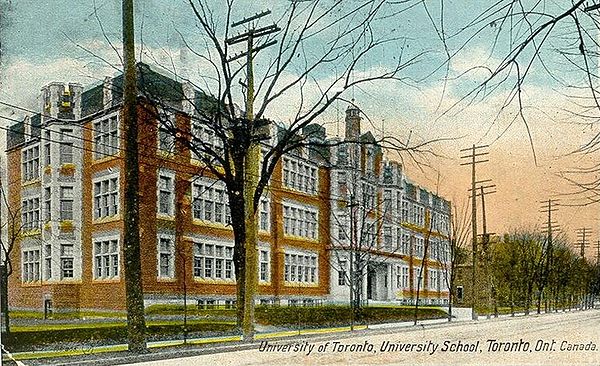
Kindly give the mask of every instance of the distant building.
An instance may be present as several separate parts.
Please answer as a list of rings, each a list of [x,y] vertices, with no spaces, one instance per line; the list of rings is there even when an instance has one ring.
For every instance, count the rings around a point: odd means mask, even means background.
[[[312,304],[320,302],[348,302],[348,282],[341,280],[345,257],[351,251],[340,232],[340,217],[349,217],[348,193],[357,188],[355,199],[369,205],[367,216],[377,223],[369,235],[368,261],[362,274],[365,300],[411,303],[415,297],[417,284],[421,280],[420,297],[425,303],[440,304],[447,302],[444,265],[448,258],[449,202],[408,182],[400,164],[385,160],[371,133],[360,134],[360,111],[352,106],[346,113],[346,140],[358,142],[370,139],[370,144],[341,144],[321,152],[299,150],[284,156],[276,168],[260,208],[259,219],[259,291],[257,303]],[[123,76],[116,76],[86,91],[78,84],[52,83],[42,88],[40,112],[11,127],[7,135],[9,200],[11,207],[20,207],[24,232],[11,256],[15,270],[9,281],[9,303],[14,308],[62,311],[86,309],[125,309],[125,291],[123,257],[123,203],[124,171],[121,116]],[[200,162],[187,148],[173,145],[173,138],[166,133],[148,110],[151,101],[142,99],[137,120],[140,127],[140,196],[143,287],[146,305],[182,299],[184,280],[189,298],[201,305],[233,305],[235,301],[235,272],[233,266],[233,236],[225,187],[208,173],[199,176]],[[212,144],[209,132],[196,130],[192,122],[194,110],[189,101],[203,103],[204,94],[141,65],[137,83],[149,94],[169,101],[163,113],[179,125],[201,135]],[[314,138],[326,140],[324,127],[310,124],[304,131]],[[428,237],[429,244],[427,255],[423,252]]]

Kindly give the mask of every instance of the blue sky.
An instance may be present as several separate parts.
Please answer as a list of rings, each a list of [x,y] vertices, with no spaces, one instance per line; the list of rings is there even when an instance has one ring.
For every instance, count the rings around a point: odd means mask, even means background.
[[[492,143],[493,167],[482,168],[482,174],[495,180],[503,197],[496,202],[496,218],[490,221],[500,226],[536,223],[537,215],[515,211],[514,207],[528,208],[564,187],[552,181],[558,167],[570,163],[561,159],[567,150],[585,141],[594,132],[574,128],[560,110],[567,108],[568,102],[561,98],[559,87],[546,73],[540,63],[533,66],[530,82],[524,88],[532,132],[539,152],[538,167],[532,162],[526,130],[521,122],[510,123],[516,112],[512,106],[498,116],[507,88],[502,87],[489,97],[471,105],[453,109],[445,115],[440,115],[486,77],[487,73],[480,69],[464,74],[467,70],[480,65],[497,66],[508,48],[507,38],[501,38],[492,53],[493,36],[500,24],[483,23],[482,28],[455,57],[450,64],[450,78],[442,101],[444,67],[433,73],[445,60],[443,48],[433,24],[440,30],[440,1],[414,1],[415,6],[398,15],[377,24],[375,31],[379,35],[391,34],[406,38],[377,51],[360,67],[364,71],[389,66],[403,44],[407,55],[426,52],[419,63],[405,71],[404,75],[410,78],[409,84],[389,82],[354,89],[348,97],[354,97],[373,122],[373,128],[385,127],[385,133],[422,140],[445,136],[462,136],[460,140],[436,146],[437,151],[448,158],[432,160],[432,169],[426,169],[424,175],[417,169],[409,167],[418,181],[432,189],[439,170],[444,178],[440,191],[453,200],[462,200],[468,184],[468,173],[458,165],[458,149],[473,143]],[[81,47],[114,63],[118,59],[102,34],[100,23],[108,38],[119,48],[121,33],[121,0],[96,0],[98,20],[94,12],[94,2],[89,0],[72,1],[60,0],[45,1],[13,0],[9,15],[10,25],[2,34],[5,51],[1,72],[0,100],[32,108],[41,87],[52,81],[77,81],[87,86],[117,72]],[[188,2],[184,0],[138,0],[136,4],[136,36],[143,39],[145,52],[142,61],[152,64],[154,59],[167,63],[169,55],[180,61],[180,31],[191,45],[198,46],[202,40]],[[458,32],[492,2],[482,1],[454,0],[444,2],[444,22],[446,33],[454,36],[447,41],[453,53],[473,34],[474,29]],[[238,19],[268,8],[274,11],[267,21],[274,21],[289,0],[257,1],[239,0],[233,18]],[[549,47],[544,53],[555,74],[567,78],[575,78],[569,65]],[[336,122],[340,115],[335,107],[343,111],[346,105],[337,105],[319,121],[327,124],[330,135],[337,132]],[[287,108],[295,102],[290,99],[282,101],[282,106],[272,112],[285,121]],[[204,68],[187,53],[190,71],[194,75],[202,74]],[[336,71],[330,68],[319,71],[315,76],[320,80],[331,78]],[[217,21],[222,21],[221,1],[211,0]],[[581,209],[570,216],[596,217],[597,213]],[[550,43],[559,48],[570,40],[557,37]],[[266,52],[257,59],[258,73],[268,57]],[[0,114],[17,116],[19,112],[0,107]],[[346,6],[360,4],[361,0],[346,0]],[[547,106],[555,107],[556,111],[540,113]],[[528,29],[517,28],[514,35],[524,34]],[[324,33],[319,41],[326,41],[331,33]],[[524,188],[521,179],[533,182]],[[312,45],[316,51],[321,46],[315,41]],[[559,6],[548,1],[548,9]],[[549,120],[549,113],[559,122]]]

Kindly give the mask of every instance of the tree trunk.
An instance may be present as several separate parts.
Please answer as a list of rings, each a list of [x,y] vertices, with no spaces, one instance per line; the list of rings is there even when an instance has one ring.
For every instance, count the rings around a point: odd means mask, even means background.
[[[133,10],[133,0],[123,0],[123,24],[124,70],[123,122],[125,145],[125,159],[124,220],[124,252],[128,340],[129,351],[141,353],[146,351],[145,322],[143,291],[142,286],[140,247],[139,218],[139,196],[138,131],[137,108],[137,81],[135,61]]]
[[[245,276],[245,252],[246,232],[244,224],[244,202],[240,195],[230,195],[229,197],[232,223],[235,238],[234,255],[233,259],[236,279],[236,325],[241,331],[244,315],[245,287],[244,288]]]

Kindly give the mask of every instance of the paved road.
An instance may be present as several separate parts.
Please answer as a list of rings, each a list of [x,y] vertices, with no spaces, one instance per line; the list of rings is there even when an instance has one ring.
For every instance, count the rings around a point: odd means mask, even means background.
[[[239,365],[454,365],[600,365],[600,309],[581,312],[536,315],[527,317],[492,319],[445,326],[375,331],[351,338],[345,334],[336,339],[326,341],[288,340],[258,344],[251,350],[215,354],[134,364],[138,366]]]

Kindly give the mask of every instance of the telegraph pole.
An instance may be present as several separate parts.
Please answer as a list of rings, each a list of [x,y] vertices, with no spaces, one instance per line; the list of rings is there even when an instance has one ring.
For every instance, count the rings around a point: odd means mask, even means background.
[[[255,194],[258,183],[260,154],[260,142],[255,138],[254,133],[258,129],[254,119],[253,107],[254,101],[254,81],[253,60],[254,54],[260,50],[275,44],[274,40],[255,47],[254,43],[255,39],[264,36],[274,33],[281,29],[274,24],[256,29],[253,23],[244,33],[225,39],[228,46],[246,41],[247,51],[231,57],[228,62],[238,59],[245,56],[247,77],[246,92],[246,117],[250,133],[247,137],[249,141],[244,163],[244,201],[246,237],[245,248],[245,265],[244,302],[243,306],[244,312],[242,327],[244,341],[251,342],[254,338],[254,299],[258,284],[258,253],[257,210],[255,206]],[[272,13],[268,10],[230,24],[232,28],[252,22]]]
[[[475,196],[480,196],[482,205],[482,226],[483,232],[481,236],[482,238],[482,243],[481,258],[484,262],[484,277],[487,281],[487,299],[488,311],[486,317],[490,320],[490,310],[492,306],[492,289],[493,287],[489,269],[489,242],[490,236],[494,233],[488,233],[487,228],[487,222],[485,200],[485,195],[498,192],[495,189],[496,185],[492,184],[484,185],[492,180],[486,179],[475,183],[479,184],[479,186],[476,190]],[[497,315],[497,310],[495,310],[495,314]]]
[[[546,256],[546,260],[543,278],[542,287],[538,296],[538,305],[537,312],[540,313],[541,301],[542,294],[545,290],[550,276],[550,268],[552,264],[553,248],[553,231],[558,229],[559,225],[554,221],[552,219],[552,213],[558,210],[558,200],[554,199],[549,199],[546,201],[540,201],[543,205],[540,212],[547,213],[547,221],[546,225],[543,229],[547,231]],[[548,312],[548,303],[547,296],[545,296],[545,312]]]
[[[583,227],[577,230],[577,236],[578,240],[577,245],[579,246],[580,250],[580,256],[585,259],[585,249],[590,246],[589,245],[589,236],[590,236],[592,232],[591,228]]]
[[[477,314],[475,308],[477,304],[476,294],[477,256],[477,237],[476,194],[471,194],[472,216],[472,285],[472,319],[477,320]],[[476,184],[478,183],[476,180],[476,164],[487,162],[490,161],[486,159],[482,160],[478,160],[478,157],[484,156],[489,154],[489,152],[481,152],[481,149],[489,148],[489,145],[483,145],[477,146],[473,144],[471,148],[463,149],[459,151],[464,152],[470,151],[470,154],[461,157],[461,159],[470,159],[460,165],[471,165],[472,182],[470,191],[474,193],[476,190]]]

